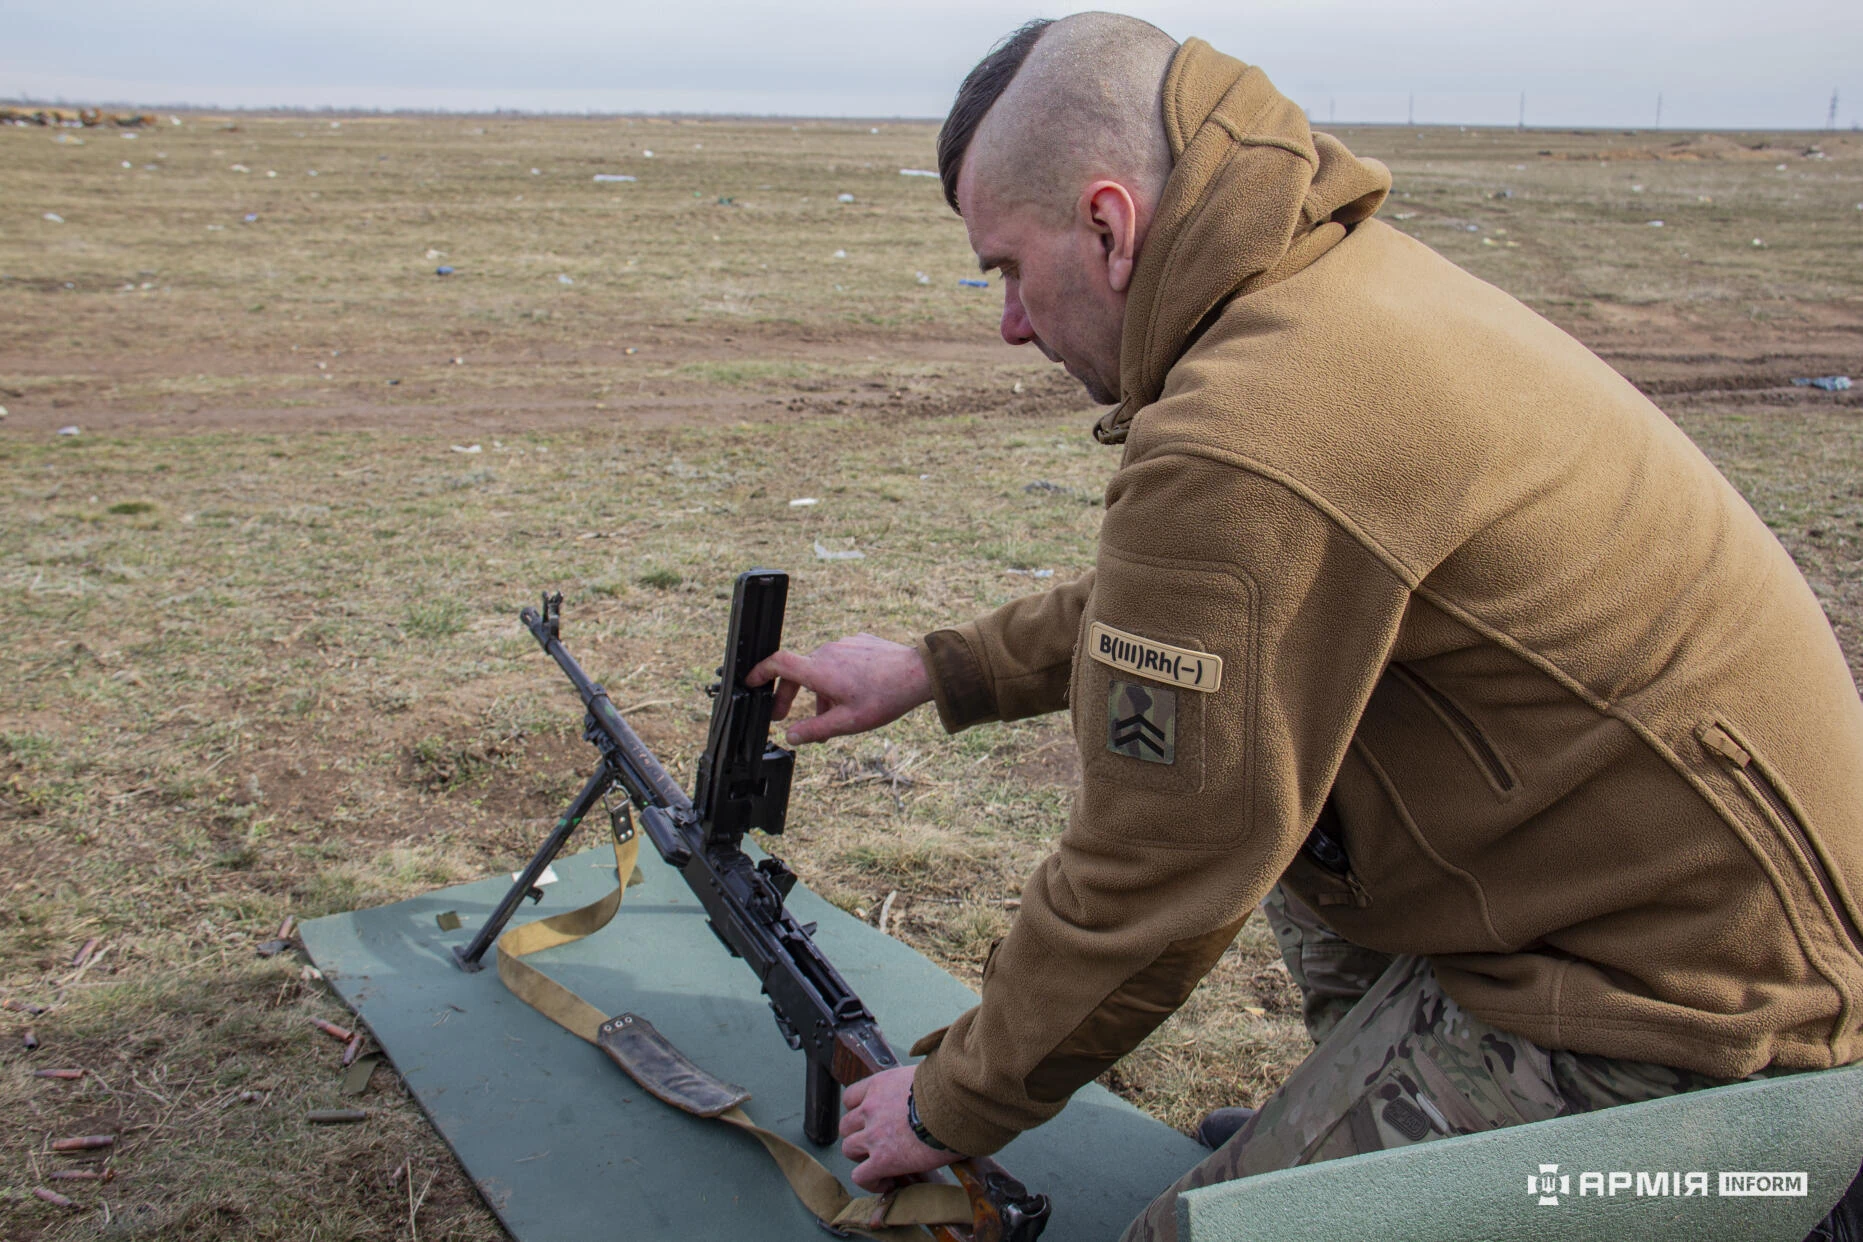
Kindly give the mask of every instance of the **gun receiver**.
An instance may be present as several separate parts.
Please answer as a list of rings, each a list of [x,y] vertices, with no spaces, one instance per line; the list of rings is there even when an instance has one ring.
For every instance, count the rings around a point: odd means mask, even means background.
[[[797,877],[778,858],[754,862],[742,849],[743,835],[753,827],[773,836],[784,829],[795,753],[769,742],[775,685],[747,686],[745,675],[780,646],[789,577],[780,571],[755,569],[737,576],[723,664],[718,668],[707,745],[697,765],[694,796],[689,799],[560,641],[561,594],[545,596],[541,610],[524,608],[521,621],[574,685],[586,708],[584,736],[601,751],[602,763],[472,944],[453,950],[462,967],[474,971],[523,898],[581,820],[613,785],[622,788],[660,858],[680,873],[705,909],[711,929],[728,951],[745,961],[758,976],[786,1042],[806,1055],[804,1131],[811,1142],[825,1146],[837,1137],[843,1086],[899,1064],[872,1014],[812,941],[813,925],[800,924],[784,906]],[[972,1157],[952,1167],[972,1201],[976,1221],[968,1234],[947,1226],[930,1227],[945,1242],[1034,1242],[1051,1210],[1045,1196],[1032,1194],[993,1160]]]

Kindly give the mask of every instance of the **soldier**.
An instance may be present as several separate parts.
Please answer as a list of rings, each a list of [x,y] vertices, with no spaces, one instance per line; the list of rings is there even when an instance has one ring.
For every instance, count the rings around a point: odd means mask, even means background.
[[[1019,918],[986,963],[980,1005],[920,1044],[926,1060],[853,1086],[841,1134],[862,1186],[1000,1148],[1118,1060],[1178,1007],[1261,902],[1301,987],[1316,1049],[1257,1114],[1206,1122],[1220,1149],[1156,1201],[1127,1236],[1172,1239],[1177,1190],[1281,1167],[1611,1106],[1765,1073],[1823,1068],[1863,1059],[1863,706],[1820,605],[1766,526],[1673,424],[1604,363],[1535,313],[1374,218],[1391,185],[1386,169],[1316,132],[1258,69],[1123,16],[1089,14],[1022,27],[970,73],[939,136],[940,175],[983,267],[1004,277],[1003,338],[1034,345],[1110,406],[1094,434],[1123,455],[1109,486],[1094,571],[907,646],[864,635],[768,659],[754,677],[780,677],[779,711],[809,687],[817,712],[788,731],[797,743],[875,728],[930,700],[947,730],[1069,709],[1083,771],[1067,831],[1025,884]]]

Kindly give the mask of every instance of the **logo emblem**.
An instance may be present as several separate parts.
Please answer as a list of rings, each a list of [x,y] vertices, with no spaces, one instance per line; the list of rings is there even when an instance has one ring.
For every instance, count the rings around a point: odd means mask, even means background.
[[[1559,1164],[1541,1163],[1538,1174],[1529,1174],[1528,1191],[1538,1196],[1537,1202],[1539,1206],[1558,1206],[1560,1194],[1570,1194],[1570,1174],[1558,1175]]]
[[[1114,679],[1110,682],[1108,702],[1108,749],[1114,753],[1154,763],[1174,764],[1177,709],[1175,690]]]

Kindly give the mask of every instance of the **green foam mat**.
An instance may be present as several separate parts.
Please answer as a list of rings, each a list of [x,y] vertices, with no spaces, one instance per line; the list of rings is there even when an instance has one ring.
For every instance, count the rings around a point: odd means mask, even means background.
[[[510,883],[502,875],[386,906],[312,920],[301,927],[304,946],[336,990],[360,1015],[505,1226],[521,1242],[623,1237],[633,1240],[818,1242],[824,1235],[759,1145],[721,1123],[692,1117],[651,1098],[599,1051],[559,1028],[506,991],[492,968],[470,975],[454,965],[450,950],[474,934]],[[592,938],[526,958],[609,1014],[641,1013],[698,1064],[754,1093],[746,1111],[760,1124],[801,1144],[804,1058],[786,1045],[749,969],[723,949],[682,879],[655,858],[643,856],[645,882],[631,889],[613,923]],[[1053,1122],[1018,1138],[997,1159],[1055,1206],[1046,1238],[1112,1242],[1153,1197],[1205,1154],[1195,1142],[1100,1088],[1089,1085]],[[817,942],[875,1014],[898,1050],[975,1003],[973,992],[916,952],[797,886],[787,903],[800,921],[818,921]],[[613,854],[605,847],[555,861],[558,879],[537,906],[525,902],[514,923],[565,911],[599,898],[614,883]],[[831,1148],[814,1150],[846,1182],[850,1166]],[[463,927],[443,933],[435,917],[448,910],[459,913]]]
[[[1332,1242],[1374,1236],[1382,1242],[1496,1242],[1505,1238],[1545,1242],[1799,1242],[1845,1192],[1863,1156],[1863,1066],[1768,1078],[1525,1125],[1275,1171],[1188,1192],[1178,1200],[1179,1236],[1186,1242]],[[1803,1180],[1770,1176],[1724,1185],[1721,1174],[1795,1175]]]

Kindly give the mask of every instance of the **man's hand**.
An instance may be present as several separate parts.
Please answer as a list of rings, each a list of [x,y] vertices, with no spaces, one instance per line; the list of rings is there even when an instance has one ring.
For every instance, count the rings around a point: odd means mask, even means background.
[[[823,741],[833,737],[876,729],[933,698],[930,679],[915,648],[863,633],[826,644],[806,657],[787,650],[777,651],[751,670],[744,680],[755,687],[778,677],[773,715],[779,719],[787,718],[799,689],[806,688],[814,691],[816,715],[786,728],[786,740],[792,744]]]
[[[858,1186],[875,1193],[890,1189],[895,1177],[929,1171],[963,1159],[959,1154],[933,1149],[920,1142],[910,1129],[907,1103],[916,1068],[908,1066],[891,1069],[858,1081],[847,1088],[843,1098],[848,1109],[840,1124],[843,1156],[857,1164],[851,1175]]]

